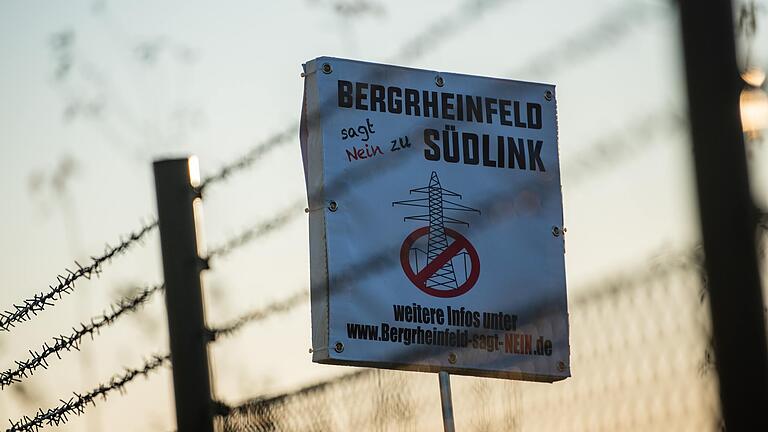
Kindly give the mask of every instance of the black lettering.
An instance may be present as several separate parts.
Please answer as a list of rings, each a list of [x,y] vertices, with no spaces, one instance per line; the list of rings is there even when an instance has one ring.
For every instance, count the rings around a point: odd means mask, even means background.
[[[505,137],[501,136],[497,136],[497,163],[499,168],[504,168],[505,164]]]
[[[338,106],[344,108],[352,108],[353,104],[352,93],[353,88],[352,83],[348,81],[338,80]]]
[[[394,317],[395,321],[403,321],[405,313],[404,312],[406,308],[405,306],[401,305],[393,305]]]
[[[477,134],[464,132],[462,135],[463,159],[465,164],[478,165],[479,161],[479,139]]]
[[[395,114],[402,114],[402,90],[398,87],[388,87],[387,90],[388,112]]]
[[[484,133],[482,137],[484,142],[482,143],[483,149],[483,166],[490,167],[496,167],[496,162],[490,158],[490,145],[489,140],[490,142],[490,136]]]
[[[464,104],[463,99],[463,95],[457,94],[456,97],[456,120],[461,121],[465,120],[464,119],[464,110],[463,108]]]
[[[371,95],[371,111],[387,112],[386,111],[384,100],[384,96],[385,90],[383,86],[379,85],[372,84],[370,87]]]
[[[411,115],[420,116],[419,99],[419,94],[418,90],[406,88],[405,91],[405,115]]]
[[[515,101],[513,105],[514,113],[514,122],[516,127],[524,128],[527,126],[526,123],[521,120],[520,109],[520,103],[519,101]]]
[[[539,171],[544,172],[546,171],[543,164],[540,154],[542,146],[542,140],[536,140],[535,145],[532,139],[527,139],[529,158],[530,170],[536,170],[537,166]]]
[[[532,129],[542,129],[542,109],[540,104],[536,103],[527,103],[527,111],[528,127]]]
[[[467,96],[466,99],[466,120],[469,122],[473,121],[472,119],[474,116],[474,121],[482,123],[483,121],[482,99],[479,97]]]
[[[455,163],[459,162],[460,158],[458,134],[455,130],[455,126],[451,125],[446,125],[442,134],[443,136],[443,147],[444,153],[443,157],[446,162]]]
[[[424,90],[422,94],[422,98],[423,112],[424,117],[430,117],[438,118],[437,105],[437,92],[433,91],[431,92]]]
[[[368,106],[364,102],[368,97],[367,93],[365,92],[368,88],[368,84],[364,83],[357,82],[355,85],[355,108],[359,110],[368,110]]]
[[[492,114],[497,114],[498,110],[495,106],[499,102],[494,98],[485,98],[486,118],[486,123],[492,123]]]
[[[455,119],[455,115],[451,112],[454,108],[453,102],[452,104],[451,101],[454,97],[454,94],[450,93],[441,93],[441,97],[442,119],[453,120]]]
[[[512,113],[510,109],[511,101],[504,99],[499,99],[500,121],[501,124],[507,126],[511,126],[514,124],[508,118]]]
[[[522,138],[517,139],[517,147],[515,144],[515,139],[511,137],[507,137],[509,159],[508,168],[515,168],[515,164],[517,161],[517,167],[520,169],[525,169],[526,167],[525,149],[524,145],[525,143]]]
[[[439,132],[434,129],[424,129],[424,142],[427,147],[424,151],[424,155],[426,160],[436,161],[440,160],[440,149],[438,145],[434,142],[434,138],[439,140]]]
[[[390,150],[390,151],[395,152],[393,151],[398,151],[401,149],[396,145],[398,144],[397,140],[391,140],[392,146]]]

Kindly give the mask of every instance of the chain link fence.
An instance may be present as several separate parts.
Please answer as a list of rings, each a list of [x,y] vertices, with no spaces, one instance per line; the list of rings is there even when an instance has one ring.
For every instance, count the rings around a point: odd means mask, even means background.
[[[710,345],[710,322],[702,270],[695,253],[655,259],[656,264],[583,288],[570,297],[572,378],[552,384],[530,383],[493,379],[453,376],[453,400],[457,431],[696,431],[719,430],[721,426],[715,373]],[[431,374],[383,370],[364,370],[290,393],[251,400],[231,409],[228,415],[219,419],[220,429],[228,432],[251,431],[342,431],[351,430],[384,431],[441,430],[442,425],[437,375]]]

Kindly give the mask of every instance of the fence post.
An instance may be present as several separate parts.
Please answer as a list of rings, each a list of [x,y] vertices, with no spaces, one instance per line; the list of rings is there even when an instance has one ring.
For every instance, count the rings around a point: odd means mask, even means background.
[[[193,182],[200,180],[194,157],[188,159],[174,159],[154,161],[154,170],[166,298],[177,425],[178,432],[213,432],[213,419],[205,321],[200,278],[200,273],[205,266],[198,253],[194,201],[200,198]]]
[[[764,413],[768,403],[768,359],[762,294],[758,269],[755,243],[757,215],[750,193],[742,127],[739,112],[739,95],[743,87],[736,62],[732,6],[730,0],[706,1],[680,0],[680,11],[697,188],[713,327],[716,367],[718,371],[721,405],[727,431],[754,430],[768,430],[768,416]]]

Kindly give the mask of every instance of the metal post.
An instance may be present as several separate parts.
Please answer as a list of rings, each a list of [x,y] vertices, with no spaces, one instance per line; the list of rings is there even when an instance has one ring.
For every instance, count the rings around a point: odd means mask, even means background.
[[[213,419],[205,321],[200,278],[200,271],[205,267],[199,256],[193,202],[200,197],[192,184],[191,171],[198,168],[190,166],[190,159],[157,160],[154,164],[154,169],[166,297],[166,307],[168,319],[177,425],[178,432],[213,432]]]
[[[445,432],[455,432],[455,427],[453,413],[453,409],[450,382],[450,375],[444,371],[439,371],[439,380],[442,411],[443,423]]]
[[[722,411],[726,429],[730,431],[749,430],[768,430],[768,417],[764,412],[768,404],[768,359],[762,295],[755,248],[756,211],[750,195],[745,152],[739,107],[739,96],[742,86],[736,62],[732,8],[731,1],[706,1],[680,0],[680,6],[692,139],[703,241],[706,259],[710,308],[712,316],[715,352]]]

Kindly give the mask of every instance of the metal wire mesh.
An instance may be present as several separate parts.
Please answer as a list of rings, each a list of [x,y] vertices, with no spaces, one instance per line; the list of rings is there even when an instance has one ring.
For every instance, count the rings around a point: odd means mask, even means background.
[[[572,378],[553,384],[530,383],[469,377],[452,376],[454,408],[457,431],[645,431],[649,430],[700,431],[720,429],[720,417],[710,340],[709,317],[702,274],[695,254],[659,258],[655,265],[586,287],[570,297],[572,364]],[[221,431],[289,431],[372,430],[376,431],[439,430],[441,426],[438,380],[435,374],[376,370],[364,370],[291,393],[251,400],[231,409],[228,415],[219,419]]]

